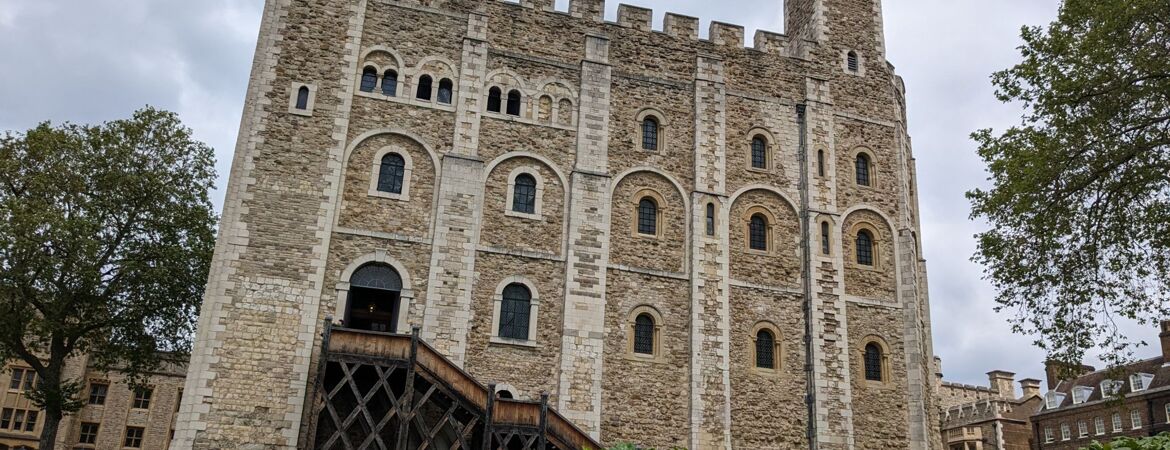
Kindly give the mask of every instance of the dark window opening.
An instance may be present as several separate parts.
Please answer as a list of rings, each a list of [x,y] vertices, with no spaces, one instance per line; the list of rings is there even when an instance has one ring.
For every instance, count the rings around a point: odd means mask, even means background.
[[[130,448],[141,448],[144,437],[144,428],[140,427],[127,427],[123,447]]]
[[[858,56],[856,52],[850,51],[847,56],[847,64],[849,72],[857,73],[859,70],[859,61]]]
[[[830,227],[828,222],[821,222],[821,239],[822,253],[825,255],[829,255],[831,252],[830,237]]]
[[[364,68],[361,80],[360,90],[363,92],[373,92],[377,84],[378,76],[377,71],[373,66],[368,66]]]
[[[497,393],[497,397],[501,399],[514,399],[514,396],[510,391],[506,390],[499,390]]]
[[[767,145],[765,140],[761,137],[757,137],[753,138],[751,145],[751,163],[753,168],[762,169],[767,169]]]
[[[382,92],[384,95],[393,97],[396,96],[398,75],[394,70],[387,70],[384,74],[382,80]]]
[[[858,264],[869,266],[874,266],[873,236],[867,231],[863,230],[858,232],[856,242],[857,249],[856,251]]]
[[[310,88],[303,86],[299,88],[295,104],[295,108],[299,110],[306,110],[307,108],[310,92]]]
[[[875,343],[869,343],[865,348],[864,358],[865,378],[870,381],[883,381],[882,356],[882,352],[879,346]]]
[[[755,214],[750,218],[749,233],[749,244],[751,249],[765,251],[768,249],[767,228],[767,221],[762,214]]]
[[[708,236],[715,236],[715,207],[713,203],[708,203],[706,207],[706,232]]]
[[[520,92],[516,90],[513,90],[508,93],[507,102],[507,109],[506,114],[514,116],[520,116],[521,112],[521,96]]]
[[[109,388],[108,384],[91,384],[88,402],[91,405],[104,405],[105,403]]]
[[[859,154],[856,159],[856,183],[863,186],[870,186],[870,168],[871,170],[870,160],[868,156],[864,154]]]
[[[397,332],[397,324],[400,312],[400,301],[402,282],[400,275],[390,266],[379,264],[369,264],[357,269],[350,278],[350,288],[345,323],[348,328],[381,332]]]
[[[535,178],[531,175],[527,174],[521,174],[515,178],[512,211],[527,214],[535,214],[536,198],[537,187]]]
[[[405,174],[405,160],[401,155],[394,153],[388,153],[381,159],[379,170],[379,175],[377,187],[378,191],[396,194],[401,194],[403,189]]]
[[[643,121],[642,128],[643,133],[642,146],[643,150],[657,151],[659,147],[659,123],[657,119],[653,117],[648,117]]]
[[[825,176],[825,165],[824,150],[818,150],[817,155],[817,164],[818,176],[823,177]]]
[[[646,235],[657,235],[657,205],[654,200],[648,198],[644,198],[640,200],[638,208],[638,233]]]
[[[490,112],[501,113],[502,92],[500,88],[496,87],[492,87],[489,91],[487,110]]]
[[[499,337],[513,339],[525,340],[529,339],[529,328],[531,297],[531,292],[525,285],[514,283],[506,286],[502,294],[502,299],[499,328]]]
[[[93,423],[82,423],[80,428],[79,443],[82,444],[96,444],[97,435],[100,427],[99,424]]]
[[[445,78],[441,80],[440,79],[437,102],[441,104],[452,104],[453,88],[453,84],[451,80]]]
[[[427,75],[422,75],[419,79],[416,92],[416,98],[420,100],[430,101],[432,98],[432,90],[433,80],[431,76]]]
[[[773,334],[767,330],[760,330],[757,334],[755,343],[756,357],[756,367],[760,368],[771,369],[775,369],[775,340]]]
[[[138,409],[149,409],[151,402],[153,393],[153,389],[149,388],[139,388],[134,390],[133,408]]]
[[[655,326],[653,318],[648,314],[641,314],[635,319],[634,334],[634,353],[648,355],[654,355],[654,332]]]

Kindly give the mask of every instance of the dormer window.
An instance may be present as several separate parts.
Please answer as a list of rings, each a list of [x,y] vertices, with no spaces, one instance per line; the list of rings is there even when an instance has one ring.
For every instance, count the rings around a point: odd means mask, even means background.
[[[1154,376],[1150,374],[1139,373],[1130,376],[1131,392],[1138,392],[1147,390]]]
[[[1094,389],[1090,387],[1080,386],[1074,387],[1072,392],[1073,400],[1073,404],[1080,404],[1086,402],[1093,392]]]
[[[1065,398],[1065,394],[1060,393],[1053,391],[1049,391],[1045,396],[1045,401],[1046,409],[1057,409],[1063,402]]]
[[[1123,382],[1115,380],[1105,380],[1100,383],[1101,392],[1103,397],[1108,396],[1112,397],[1120,394]]]

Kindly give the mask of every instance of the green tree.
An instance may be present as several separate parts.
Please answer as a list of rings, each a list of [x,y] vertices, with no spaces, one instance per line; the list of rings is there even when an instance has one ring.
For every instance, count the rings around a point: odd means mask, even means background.
[[[34,369],[40,381],[28,395],[44,412],[40,448],[53,448],[61,417],[82,407],[82,380],[68,378],[63,371],[68,358],[85,354],[97,369],[125,373],[137,385],[145,373],[163,363],[166,354],[181,359],[187,351],[209,266],[214,240],[214,214],[208,195],[215,179],[212,149],[194,139],[173,113],[146,108],[129,118],[94,126],[42,124],[22,134],[6,133],[0,139],[0,361],[17,358]]]
[[[1138,439],[1128,437],[1119,439],[1111,443],[1104,444],[1095,442],[1083,450],[1170,450],[1170,435],[1164,434],[1158,436]]]
[[[1037,342],[1053,359],[1078,363],[1088,349],[1099,348],[1120,360],[1131,353],[1131,341],[1118,333],[1116,319],[1125,318],[1147,324],[1170,315],[1170,0],[1065,0],[1052,25],[1023,28],[1022,63],[992,76],[999,100],[1024,106],[1023,123],[998,135],[987,129],[972,134],[989,169],[992,187],[969,192],[974,219],[986,219],[991,229],[981,234],[975,260],[985,265],[985,276],[997,287],[997,310],[1013,312],[1015,331],[1039,335]]]

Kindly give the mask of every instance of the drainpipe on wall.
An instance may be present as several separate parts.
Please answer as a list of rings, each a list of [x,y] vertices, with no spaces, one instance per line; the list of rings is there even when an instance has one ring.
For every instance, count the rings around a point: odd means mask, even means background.
[[[803,309],[805,320],[804,342],[806,350],[805,367],[806,379],[807,433],[807,437],[810,450],[818,450],[816,422],[816,388],[814,368],[813,310],[812,301],[813,297],[812,268],[812,255],[810,245],[810,209],[807,140],[807,128],[806,105],[798,103],[796,111],[799,128],[799,141],[798,156],[800,171],[800,185],[801,203],[800,212],[802,244],[801,249],[803,261],[802,267],[803,291],[804,296]]]

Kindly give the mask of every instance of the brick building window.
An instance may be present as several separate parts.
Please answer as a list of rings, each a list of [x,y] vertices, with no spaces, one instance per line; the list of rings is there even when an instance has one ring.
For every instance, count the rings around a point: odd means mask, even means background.
[[[498,337],[521,340],[529,340],[529,322],[532,297],[531,291],[524,284],[514,283],[507,286],[503,290],[499,324]]]
[[[378,78],[377,69],[371,66],[366,66],[363,70],[360,86],[360,91],[369,93],[373,92],[377,84]]]
[[[864,363],[865,379],[868,381],[884,381],[883,360],[882,348],[876,343],[871,342],[865,346],[864,353]]]
[[[487,107],[488,112],[502,113],[502,92],[500,88],[496,87],[492,87],[489,91]]]
[[[96,444],[97,437],[100,427],[100,425],[96,423],[83,423],[81,424],[78,444]]]
[[[438,103],[443,104],[451,104],[453,96],[453,83],[451,79],[444,78],[440,80],[437,98]]]
[[[758,169],[767,169],[767,141],[761,136],[757,136],[752,139],[751,146],[751,167]]]
[[[775,337],[772,332],[766,329],[762,329],[757,332],[755,342],[755,364],[757,368],[770,369],[775,369],[775,343],[776,345]]]
[[[1123,428],[1122,418],[1120,413],[1114,413],[1112,417],[1112,422],[1113,432],[1115,433],[1122,432]]]
[[[1083,420],[1078,422],[1078,434],[1079,438],[1083,438],[1088,437],[1089,431],[1087,423]]]
[[[419,78],[416,90],[416,98],[420,100],[429,101],[432,99],[433,78],[428,75],[421,75]]]
[[[751,216],[749,224],[749,248],[753,250],[768,251],[768,224],[767,220],[763,214],[755,214]]]
[[[388,70],[384,72],[382,79],[382,91],[383,95],[392,97],[396,96],[398,76],[397,72],[393,70]]]
[[[636,317],[634,327],[634,335],[633,350],[635,354],[650,355],[654,355],[654,346],[655,326],[654,319],[648,314],[641,314]]]
[[[140,427],[127,427],[126,429],[123,447],[130,448],[142,448],[144,436],[144,428]]]
[[[1132,428],[1136,430],[1142,428],[1143,424],[1142,417],[1140,411],[1134,410],[1130,412]]]
[[[655,151],[659,151],[659,123],[658,119],[652,116],[647,116],[642,123],[642,147],[644,150]]]
[[[1100,417],[1097,417],[1094,419],[1095,433],[1097,436],[1104,435],[1106,431],[1105,426],[1104,419]]]
[[[406,165],[405,160],[400,154],[394,153],[388,153],[381,158],[377,187],[378,191],[394,194],[401,194],[402,192],[405,175],[405,169]]]
[[[536,204],[537,184],[535,178],[529,174],[522,174],[516,177],[513,195],[512,211],[526,214],[535,214],[536,208]]]
[[[1165,406],[1166,419],[1166,423],[1170,424],[1170,403],[1167,403]]]
[[[521,93],[517,90],[512,90],[508,93],[507,102],[507,114],[513,116],[521,116],[521,106],[522,98]]]
[[[872,234],[867,230],[862,230],[857,233],[856,244],[856,255],[858,264],[866,266],[874,266],[874,246]]]
[[[1045,427],[1044,430],[1045,443],[1050,443],[1054,442],[1054,433],[1052,428],[1050,427]]]
[[[858,154],[855,161],[856,183],[862,186],[871,186],[871,179],[870,175],[871,169],[871,161],[869,156],[865,154]]]
[[[107,397],[109,385],[102,383],[92,383],[90,386],[90,392],[88,401],[90,405],[104,405]]]
[[[310,94],[310,89],[306,86],[301,86],[298,90],[297,97],[295,103],[295,108],[299,110],[307,110],[308,102]]]
[[[1060,424],[1061,432],[1061,440],[1066,441],[1071,440],[1071,431],[1070,426],[1066,423]]]
[[[638,221],[638,233],[645,235],[657,236],[658,231],[658,205],[651,197],[643,197],[639,202],[637,213]]]
[[[141,387],[134,390],[133,409],[149,409],[153,392],[152,388]]]
[[[709,236],[715,236],[715,205],[712,203],[708,203],[706,206],[706,234]]]

